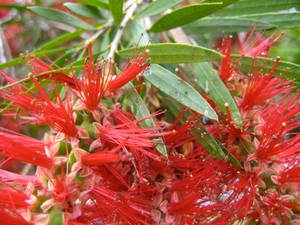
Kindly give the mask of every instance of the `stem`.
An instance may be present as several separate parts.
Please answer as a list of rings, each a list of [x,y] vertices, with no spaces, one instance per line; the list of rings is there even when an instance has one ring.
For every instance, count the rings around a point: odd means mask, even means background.
[[[94,41],[104,32],[106,28],[111,27],[113,25],[113,21],[111,20],[109,21],[105,24],[93,35],[85,41],[85,46],[86,46],[90,43]]]
[[[130,19],[133,15],[133,14],[137,8],[137,2],[135,1],[134,0],[130,6],[129,6],[126,14],[122,21],[118,30],[111,44],[111,48],[109,54],[108,53],[108,58],[114,59],[115,52],[117,49],[119,43],[121,39],[121,37],[124,31],[126,26]]]

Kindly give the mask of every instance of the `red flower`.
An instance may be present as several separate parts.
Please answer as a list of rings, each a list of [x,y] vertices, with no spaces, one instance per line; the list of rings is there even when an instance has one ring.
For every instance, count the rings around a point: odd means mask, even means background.
[[[111,81],[109,83],[107,88],[111,91],[115,91],[116,90],[135,78],[138,74],[142,73],[149,65],[149,59],[145,61],[146,58],[149,52],[149,49],[145,49],[140,53],[137,49],[131,57],[126,63],[123,67],[120,73]]]
[[[41,141],[25,136],[3,128],[1,128],[0,139],[0,155],[12,158],[20,161],[29,163],[47,168],[51,168],[53,161],[48,157],[47,157],[44,149],[46,145]]]
[[[276,34],[273,34],[269,37],[264,40],[263,41],[262,35],[263,37],[264,32],[259,32],[256,36],[254,40],[250,43],[249,43],[254,33],[256,25],[251,32],[246,38],[246,39],[242,41],[243,43],[240,47],[239,51],[238,53],[242,55],[253,56],[258,56],[262,55],[263,56],[267,56],[268,54],[268,52],[271,46],[279,40],[284,34],[285,33],[282,33],[277,37],[273,40],[273,36]]]
[[[262,123],[256,126],[256,132],[260,137],[260,142],[257,144],[255,152],[249,158],[249,160],[254,159],[258,159],[263,161],[267,160],[268,161],[284,162],[290,157],[296,154],[299,148],[300,144],[300,135],[298,134],[291,138],[287,136],[291,134],[291,130],[299,127],[300,123],[298,120],[299,118],[300,105],[297,101],[298,97],[297,95],[291,98],[286,95],[275,101],[265,105],[262,109],[260,115],[262,119]]]
[[[48,79],[61,83],[65,83],[69,85],[70,87],[74,87],[74,82],[73,78],[69,77],[66,72],[55,72],[53,68],[42,60],[35,56],[30,53],[27,54],[32,58],[30,58],[25,56],[23,57],[31,66],[24,65],[32,71],[31,73],[36,76],[37,79]],[[48,60],[58,68],[56,69],[62,69],[54,64],[55,63],[45,55],[44,55]],[[48,73],[52,71],[54,72],[52,73]],[[47,73],[48,74],[43,74],[43,73]]]
[[[108,224],[118,222],[126,224],[139,224],[150,225],[149,219],[150,219],[149,213],[150,207],[151,202],[146,200],[142,200],[140,193],[136,192],[133,193],[127,192],[118,193],[101,186],[97,185],[89,192],[90,200],[86,204],[83,209],[85,212],[81,219],[86,222],[96,221],[101,224]],[[142,201],[142,204],[136,201],[137,200]]]
[[[285,81],[280,78],[273,77],[273,73],[275,70],[279,61],[279,57],[271,70],[268,74],[263,74],[263,71],[258,71],[258,67],[254,72],[254,75],[249,75],[249,76],[243,98],[239,106],[242,109],[249,110],[254,106],[259,105],[265,102],[266,100],[271,99],[280,94],[286,94],[291,91],[291,87],[288,86],[292,83],[289,81]]]
[[[56,94],[57,103],[52,102],[40,85],[37,80],[31,77],[32,82],[34,83],[39,92],[35,92],[27,88],[23,85],[18,86],[14,86],[6,92],[1,92],[1,97],[12,102],[16,107],[20,107],[27,114],[28,114],[34,118],[26,118],[26,119],[35,123],[46,124],[50,126],[58,132],[62,132],[68,136],[72,137],[76,136],[78,131],[75,125],[75,121],[73,116],[72,105],[68,98],[67,91],[66,94],[65,101],[62,100],[54,84],[54,90]],[[8,80],[8,81],[13,82],[13,80],[4,75]],[[23,87],[26,91],[22,90]],[[29,93],[25,92],[28,91]]]
[[[83,72],[82,76],[79,79],[72,69],[74,84],[75,82],[75,87],[77,91],[76,94],[85,105],[87,109],[93,111],[97,108],[107,89],[107,87],[111,80],[113,76],[115,70],[111,62],[105,63],[101,68],[98,60],[96,67],[94,64],[92,52],[90,44],[89,49],[90,61],[85,60]]]
[[[13,224],[20,225],[33,225],[33,224],[28,222],[19,215],[17,214],[11,213],[5,210],[1,209],[0,208],[1,220],[1,225],[9,225]]]
[[[231,36],[227,41],[225,37],[223,37],[222,44],[222,53],[225,57],[222,58],[221,64],[221,68],[219,72],[219,75],[223,82],[226,84],[229,79],[233,74],[236,66],[231,59],[231,52],[232,38]]]
[[[105,151],[102,151],[91,154],[82,156],[82,162],[87,165],[92,166],[96,166],[108,163],[114,163],[119,162],[120,158],[120,156],[119,154],[115,152]]]
[[[0,202],[1,206],[3,206],[8,209],[14,209],[25,208],[29,206],[30,205],[26,202],[30,199],[29,198],[24,192],[17,190],[13,190],[6,188],[0,188]]]

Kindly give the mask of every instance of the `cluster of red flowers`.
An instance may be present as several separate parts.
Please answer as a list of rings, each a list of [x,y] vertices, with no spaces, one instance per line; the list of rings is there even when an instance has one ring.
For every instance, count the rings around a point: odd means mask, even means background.
[[[238,61],[231,60],[230,52],[232,40],[224,40],[222,64],[218,73],[230,91],[235,94],[237,103],[243,120],[242,129],[233,119],[226,103],[227,115],[223,114],[214,103],[210,103],[219,116],[219,122],[211,121],[194,112],[189,112],[190,117],[183,121],[188,111],[184,109],[172,125],[156,119],[156,127],[142,127],[139,120],[122,105],[118,101],[122,93],[121,87],[141,74],[148,68],[149,62],[146,58],[148,51],[138,52],[128,61],[117,76],[112,61],[107,61],[94,63],[90,48],[90,58],[85,61],[82,75],[78,76],[72,71],[73,77],[68,76],[64,71],[58,72],[41,60],[33,56],[26,59],[32,72],[29,76],[35,87],[36,92],[21,84],[13,86],[1,92],[1,98],[9,101],[11,114],[17,113],[20,119],[30,123],[49,125],[52,129],[44,134],[44,140],[37,140],[4,128],[0,129],[0,156],[36,165],[35,175],[24,175],[0,170],[0,200],[1,224],[66,224],[73,225],[96,224],[235,224],[239,222],[247,224],[296,224],[300,222],[298,213],[300,209],[299,195],[300,178],[299,157],[300,135],[292,131],[300,126],[299,115],[300,105],[297,101],[299,96],[290,82],[273,76],[277,63],[267,71],[261,69],[253,63],[252,71],[246,76],[237,69]],[[203,143],[196,141],[200,138],[211,134],[228,153],[225,157],[219,159],[209,153]],[[243,48],[243,54],[256,55],[265,54],[275,40],[269,39]],[[54,94],[50,97],[39,83],[46,78],[52,80]],[[163,138],[169,157],[165,158],[155,149]],[[58,91],[55,83],[65,83],[64,98]],[[231,155],[237,159],[240,166],[232,165],[229,159]],[[16,82],[2,73],[9,83]],[[143,119],[154,118],[155,114]]]

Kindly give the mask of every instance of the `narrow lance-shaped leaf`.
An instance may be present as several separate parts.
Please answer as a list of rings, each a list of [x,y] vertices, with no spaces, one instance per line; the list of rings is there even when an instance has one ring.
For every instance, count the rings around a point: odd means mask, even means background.
[[[193,65],[195,72],[196,81],[195,83],[200,86],[201,89],[208,94],[208,95],[212,100],[224,114],[228,114],[227,113],[225,105],[227,103],[232,117],[234,121],[238,124],[241,129],[243,125],[242,119],[238,108],[235,101],[215,70],[207,63],[197,63]]]
[[[79,36],[83,33],[87,31],[83,29],[78,29],[80,30],[76,30],[76,31],[64,34],[46,43],[39,48],[42,50],[50,49],[66,42],[75,38]]]
[[[138,20],[133,20],[128,24],[127,28],[130,33],[132,40],[133,43],[131,44],[134,46],[140,45],[140,46],[149,44],[150,40],[150,38],[148,34],[144,25]],[[141,39],[141,35],[142,33],[142,37]]]
[[[197,136],[201,137],[196,140],[206,149],[206,150],[217,158],[219,159],[223,159],[227,157],[233,165],[239,168],[243,168],[240,162],[230,153],[228,153],[228,150],[223,146],[219,140],[215,138],[210,134],[208,132],[205,128],[206,127],[200,127],[191,135],[196,136]]]
[[[74,27],[86,29],[90,30],[95,29],[94,27],[88,24],[84,21],[75,16],[72,15],[59,10],[57,10],[50,8],[35,6],[31,6],[33,7],[27,7],[29,10],[38,15],[49,20],[55,21],[61,23]]]
[[[155,0],[157,1],[153,1],[147,6],[135,15],[135,18],[141,18],[149,16],[153,16],[163,12],[171,8],[184,1],[185,0]]]
[[[285,12],[281,13],[276,12],[274,13],[267,13],[257,14],[242,16],[239,18],[245,18],[250,19],[257,20],[273,24],[278,26],[278,29],[284,29],[299,28],[300,26],[300,12],[286,13]]]
[[[163,44],[153,44],[146,47],[150,50],[148,55],[151,59],[151,63],[164,64],[169,64],[188,63],[210,61],[216,60],[222,58],[222,54],[219,53],[213,50],[202,47],[189,45],[185,44],[171,43],[167,43]],[[134,53],[135,48],[126,49],[118,52],[121,57],[126,58],[130,57]],[[144,49],[146,46],[140,46],[139,49]]]
[[[201,2],[204,3],[215,3],[220,2],[223,4],[218,8],[223,8],[228,6],[241,0],[205,0]]]
[[[119,26],[121,22],[123,15],[123,0],[109,0],[109,4],[110,10],[114,19],[116,25],[117,24]]]
[[[129,88],[131,89],[126,91],[126,97],[128,101],[128,104],[131,108],[131,110],[137,119],[141,119],[146,117],[150,115],[150,113],[148,109],[143,100],[138,93],[131,83],[127,83],[123,88]],[[163,139],[161,138],[156,138],[155,142],[159,142],[156,146],[157,150],[163,155],[168,158],[168,154],[166,148],[166,147],[163,143]],[[139,124],[140,124],[142,128],[153,127],[155,127],[155,124],[152,118],[148,118],[148,119],[140,121]]]
[[[70,49],[74,47],[75,46],[71,46],[67,47],[57,48],[54,49],[46,50],[42,52],[38,49],[32,52],[31,54],[40,58],[42,58],[46,56],[44,55],[50,56],[58,53],[63,52]],[[9,67],[14,66],[22,62],[23,63],[27,62],[21,57],[17,57],[0,65],[0,69],[6,68]]]
[[[104,8],[102,9],[107,9],[107,10],[109,9],[109,5],[105,2],[100,0],[76,0],[74,1],[85,3],[85,4],[97,7]]]
[[[88,17],[88,18],[101,19],[103,18],[100,13],[100,12],[97,8],[92,6],[79,4],[75,3],[68,2],[63,5],[68,8],[71,12],[75,13],[81,16]]]
[[[281,10],[287,10],[291,8],[298,7],[299,7],[299,0],[250,0],[246,0],[244,1],[240,1],[236,3],[231,7],[225,8],[216,12],[214,15],[219,16],[234,16],[245,15],[261,13],[278,11]]]
[[[269,67],[275,64],[276,60],[274,59],[262,57],[258,57],[242,56],[233,55],[232,57],[234,60],[242,57],[242,58],[237,69],[239,69],[245,72],[249,73],[249,72],[253,66],[253,59],[254,61],[254,65],[260,66],[259,68],[263,69],[263,71],[267,71]],[[283,78],[292,79],[297,80],[295,81],[300,82],[300,65],[285,61],[280,60],[274,72],[274,76],[278,76],[283,74]]]
[[[26,10],[26,7],[24,6],[19,5],[15,4],[0,4],[0,8],[9,9],[14,9],[22,11],[22,10]]]
[[[223,4],[221,3],[204,3],[200,4],[195,4],[184,7],[177,9],[176,9],[170,13],[165,15],[156,21],[150,29],[149,31],[154,32],[160,32],[162,31],[171,29],[194,21],[198,19],[206,16],[214,12],[219,9],[218,7]]]
[[[224,18],[218,17],[207,17],[202,19],[201,19],[189,24],[185,25],[183,28],[186,33],[189,34],[209,33],[236,32],[247,32],[248,30],[252,30],[255,25],[255,30],[267,30],[277,28],[277,26],[276,25],[260,21],[253,20],[249,19],[232,18],[228,17]]]
[[[178,77],[178,76],[164,68],[158,65],[152,65],[150,69],[150,73],[144,76],[147,81],[148,81],[160,90],[173,98],[180,103],[196,112],[201,114],[213,120],[218,120],[218,116],[215,112],[203,97],[190,85]]]

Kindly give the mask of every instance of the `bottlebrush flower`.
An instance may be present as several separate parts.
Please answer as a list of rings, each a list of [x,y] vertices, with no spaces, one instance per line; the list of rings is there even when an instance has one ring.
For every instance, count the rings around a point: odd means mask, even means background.
[[[271,176],[271,178],[273,182],[281,187],[283,186],[286,189],[289,185],[294,186],[295,184],[299,186],[300,182],[300,173],[299,160],[293,160],[294,162],[288,164],[283,166],[278,173],[278,175],[275,175]]]
[[[35,123],[46,124],[50,126],[58,132],[62,132],[70,137],[75,137],[78,131],[75,125],[75,120],[73,116],[72,106],[66,91],[66,96],[65,101],[62,100],[54,84],[54,90],[56,93],[56,103],[50,100],[50,99],[35,78],[31,77],[32,82],[33,82],[38,90],[38,92],[31,91],[23,85],[18,86],[14,86],[6,92],[1,92],[1,97],[12,102],[15,107],[18,107],[24,111],[24,113],[29,115],[32,117],[23,117],[23,119],[26,119]],[[13,80],[4,75],[8,80],[8,81],[13,82]]]
[[[26,162],[35,165],[44,167],[50,169],[53,164],[53,160],[46,156],[45,149],[45,144],[41,141],[19,134],[8,130],[1,127],[0,132],[0,155],[18,160],[22,162]]]
[[[93,111],[97,108],[101,100],[107,91],[114,91],[116,90],[135,78],[138,74],[142,73],[149,65],[149,59],[145,63],[145,59],[149,51],[145,50],[140,53],[137,50],[124,66],[118,75],[114,75],[115,71],[115,67],[110,60],[104,62],[101,67],[99,60],[96,65],[94,65],[91,47],[89,44],[89,51],[90,59],[85,59],[84,67],[82,76],[78,77],[72,69],[73,77],[73,82],[76,90],[76,94],[85,105],[87,109]],[[68,82],[69,84],[72,82]]]
[[[104,62],[101,68],[99,60],[95,66],[94,64],[93,57],[91,47],[89,44],[89,51],[90,59],[85,59],[84,67],[82,76],[79,78],[72,69],[74,84],[75,84],[76,94],[84,104],[87,109],[92,111],[96,110],[107,89],[108,85],[111,81],[114,75],[115,70],[111,62]]]
[[[23,56],[26,62],[30,64],[32,66],[23,65],[25,66],[29,69],[30,69],[32,74],[38,79],[49,79],[59,83],[66,83],[69,87],[74,87],[74,82],[73,78],[69,77],[66,72],[63,71],[63,69],[54,64],[51,59],[50,59],[44,54],[45,57],[55,66],[63,72],[55,72],[53,68],[42,60],[30,53],[26,53],[30,56],[29,57]]]
[[[92,166],[97,166],[108,163],[114,163],[119,162],[119,161],[121,158],[119,154],[114,152],[106,151],[102,151],[91,154],[82,156],[82,162],[87,165]]]
[[[262,35],[263,37],[264,32],[259,32],[251,43],[250,41],[255,31],[255,29],[256,25],[253,30],[251,32],[246,38],[246,39],[242,41],[242,45],[240,46],[238,54],[250,56],[258,56],[262,55],[263,56],[267,56],[268,54],[268,52],[271,46],[279,40],[284,34],[285,33],[282,33],[273,40],[273,36],[276,34],[273,34],[269,37],[263,40]]]
[[[12,190],[8,188],[0,188],[0,205],[4,206],[5,208],[12,209],[26,208],[30,205],[26,202],[29,200],[29,197],[23,192],[19,190]]]
[[[254,106],[259,105],[263,103],[269,99],[272,99],[279,94],[283,95],[291,92],[291,87],[289,87],[291,83],[290,81],[285,81],[280,78],[273,77],[273,73],[275,70],[279,61],[279,57],[270,72],[265,75],[262,70],[258,72],[259,68],[255,68],[254,75],[250,74],[247,80],[247,85],[243,91],[243,97],[239,105],[240,109],[249,110]]]
[[[107,88],[111,91],[115,91],[116,90],[135,78],[138,74],[142,73],[144,70],[148,68],[150,64],[149,63],[150,60],[145,60],[149,52],[149,49],[145,49],[141,52],[138,51],[140,50],[136,50],[133,54],[130,59],[128,59],[118,75],[111,81],[109,83]]]
[[[19,215],[17,214],[11,213],[6,210],[0,209],[1,217],[1,224],[4,225],[18,224],[19,225],[33,225],[33,224],[28,222]]]
[[[32,183],[37,187],[41,186],[41,183],[37,176],[32,176],[22,175],[10,172],[0,169],[0,180],[4,182],[6,184],[11,186],[12,185],[16,185],[21,187],[25,187],[29,184],[27,183]]]
[[[143,201],[143,206],[134,201],[138,198],[139,193],[118,193],[98,185],[93,187],[89,193],[90,199],[83,208],[84,211],[86,211],[85,216],[82,216],[81,220],[85,221],[84,219],[85,217],[89,218],[88,221],[96,221],[105,224],[114,223],[114,221],[118,221],[125,224],[139,224],[150,225],[149,217],[150,201]],[[130,198],[126,199],[126,194],[130,194]]]
[[[231,36],[227,41],[225,37],[223,37],[222,44],[222,54],[226,57],[223,57],[221,63],[221,67],[219,70],[219,75],[223,82],[226,84],[230,77],[233,76],[234,71],[236,66],[231,59],[231,52],[232,38]]]

